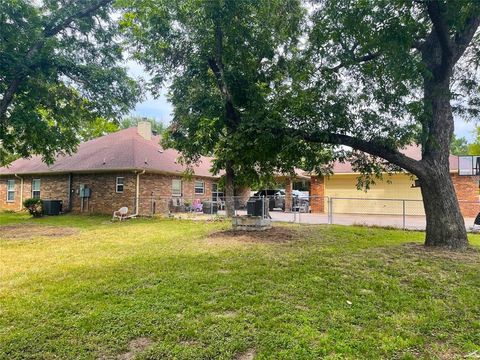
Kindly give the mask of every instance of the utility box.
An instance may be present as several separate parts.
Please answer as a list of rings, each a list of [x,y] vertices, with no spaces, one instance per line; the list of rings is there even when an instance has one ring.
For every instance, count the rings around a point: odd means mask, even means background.
[[[268,216],[269,206],[269,201],[268,199],[258,198],[250,198],[247,203],[247,215],[254,216],[266,217]],[[262,204],[263,206],[263,211],[262,208]]]
[[[62,208],[63,204],[62,200],[43,200],[42,202],[42,206],[44,215],[54,215],[52,216],[58,215],[62,212]]]
[[[85,186],[81,186],[80,189],[79,194],[80,198],[90,198],[91,196],[91,189],[89,187]]]

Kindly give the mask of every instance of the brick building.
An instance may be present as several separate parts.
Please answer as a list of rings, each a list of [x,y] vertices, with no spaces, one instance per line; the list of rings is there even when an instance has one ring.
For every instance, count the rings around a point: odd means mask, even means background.
[[[201,201],[217,200],[222,195],[218,189],[219,176],[213,176],[210,171],[212,159],[203,156],[193,170],[194,174],[188,180],[184,175],[186,167],[176,161],[180,154],[172,149],[163,149],[160,145],[160,137],[152,133],[150,123],[142,121],[137,127],[123,130],[80,144],[76,153],[69,156],[58,156],[52,166],[45,165],[38,156],[13,162],[9,167],[0,168],[0,210],[22,210],[22,200],[32,197],[63,200],[63,210],[79,213],[104,213],[109,214],[123,206],[141,215],[164,213],[177,209],[197,199]],[[329,198],[341,198],[346,200],[336,202],[333,211],[339,213],[397,214],[402,211],[397,202],[385,200],[412,200],[406,210],[407,215],[424,215],[420,188],[412,186],[414,182],[409,173],[385,174],[384,181],[379,181],[366,192],[356,189],[357,174],[350,164],[336,162],[333,167],[333,176],[313,176],[297,169],[295,178],[278,175],[277,179],[286,189],[285,207],[288,212],[292,207],[292,197],[293,181],[309,182],[310,192],[310,211],[314,213],[327,212]],[[451,155],[450,160],[450,169],[462,212],[467,217],[475,217],[480,210],[479,196],[480,164],[474,163],[479,157],[463,158]],[[405,154],[413,158],[420,158],[420,148],[411,146],[405,149]],[[251,192],[246,187],[237,193],[241,198],[235,200],[244,205]],[[84,188],[90,189],[90,197],[85,197]],[[354,201],[367,199],[376,201]]]
[[[402,203],[396,200],[406,200],[406,215],[424,215],[421,191],[419,187],[414,186],[414,177],[408,173],[383,174],[383,180],[378,180],[367,192],[356,188],[357,179],[360,174],[355,171],[350,163],[336,162],[333,166],[333,174],[329,176],[311,176],[310,185],[310,212],[319,213],[326,212],[328,208],[328,198],[336,198],[332,211],[336,213],[394,215],[403,214]],[[480,156],[466,156],[462,157],[450,155],[450,171],[462,214],[466,217],[475,217],[480,211],[479,185],[480,177]],[[420,147],[410,146],[402,150],[406,155],[415,159],[421,159]],[[287,186],[291,188],[291,183]]]
[[[215,199],[220,195],[217,183],[220,176],[213,176],[210,170],[212,164],[210,158],[202,157],[197,165],[193,169],[193,175],[187,179],[184,175],[186,167],[176,161],[180,154],[172,149],[163,149],[160,144],[160,137],[152,133],[150,122],[141,122],[137,127],[123,130],[80,144],[78,150],[70,156],[58,156],[53,164],[48,167],[38,155],[28,159],[19,159],[7,167],[0,168],[0,210],[21,210],[23,199],[37,197],[43,199],[62,200],[64,211],[110,214],[122,206],[127,206],[129,211],[144,215],[167,212],[173,207],[191,203],[197,199],[204,201]]]

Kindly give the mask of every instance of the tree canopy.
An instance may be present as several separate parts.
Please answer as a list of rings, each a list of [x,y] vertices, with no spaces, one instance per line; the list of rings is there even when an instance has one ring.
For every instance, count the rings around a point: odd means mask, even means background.
[[[279,1],[252,1],[248,0],[230,1],[156,1],[140,0],[119,2],[126,7],[123,24],[137,60],[144,64],[153,77],[150,86],[155,93],[169,80],[169,98],[174,107],[174,117],[166,138],[166,144],[181,150],[187,162],[195,162],[200,155],[215,155],[215,170],[225,169],[227,162],[236,159],[234,166],[239,168],[237,174],[255,175],[252,164],[265,167],[269,164],[269,155],[260,162],[256,136],[251,136],[246,143],[243,135],[255,123],[265,123],[270,116],[269,99],[272,95],[270,84],[282,77],[285,70],[282,52],[290,52],[296,47],[302,19],[305,11],[297,0]],[[270,154],[278,144],[264,143],[265,154]]]
[[[467,141],[466,137],[459,137],[453,136],[451,146],[451,150],[452,154],[459,155],[480,155],[480,127],[477,126],[474,133],[475,137],[472,142]]]
[[[467,243],[465,228],[449,171],[449,151],[454,129],[454,113],[466,117],[477,117],[479,110],[478,84],[480,3],[472,0],[432,1],[381,0],[375,1],[341,0],[293,1],[180,1],[176,2],[143,0],[125,1],[126,13],[123,21],[137,58],[153,75],[151,86],[155,89],[167,79],[171,80],[170,93],[175,117],[167,139],[193,162],[202,154],[213,154],[216,158],[216,169],[234,167],[238,173],[253,174],[292,170],[295,165],[316,173],[328,172],[326,165],[333,160],[350,160],[355,169],[367,175],[380,175],[385,171],[407,170],[419,178],[427,217],[427,244],[463,248]],[[400,150],[407,145],[418,145],[421,150],[421,159],[409,157]]]
[[[165,126],[162,122],[158,121],[154,118],[149,117],[131,116],[127,116],[121,120],[119,124],[119,128],[124,129],[137,126],[140,121],[146,121],[150,122],[152,127],[152,131],[156,132],[158,134],[163,134],[165,130]]]
[[[111,5],[114,0],[82,0],[67,2],[52,0],[33,1],[21,0],[0,1],[0,164],[4,165],[17,156],[27,157],[32,154],[41,154],[46,162],[51,161],[59,151],[72,152],[81,138],[80,134],[87,121],[95,122],[100,118],[110,121],[123,115],[135,104],[140,94],[137,84],[127,75],[126,71],[120,64],[123,58],[122,46],[118,37],[117,24]]]

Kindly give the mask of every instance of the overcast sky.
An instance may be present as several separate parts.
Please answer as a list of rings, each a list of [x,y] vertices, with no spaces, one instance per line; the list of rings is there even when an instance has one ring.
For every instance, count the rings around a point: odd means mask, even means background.
[[[147,99],[141,103],[137,104],[136,108],[132,111],[132,115],[138,116],[155,118],[156,120],[168,125],[171,119],[172,107],[166,98],[167,89],[164,89],[161,96],[157,99],[154,99],[151,95],[147,94]],[[455,123],[455,134],[460,137],[464,137],[471,141],[474,136],[473,132],[475,127],[475,123],[467,123],[462,120],[457,120]],[[148,77],[143,68],[140,64],[131,61],[127,64],[130,73],[132,77],[147,79]]]

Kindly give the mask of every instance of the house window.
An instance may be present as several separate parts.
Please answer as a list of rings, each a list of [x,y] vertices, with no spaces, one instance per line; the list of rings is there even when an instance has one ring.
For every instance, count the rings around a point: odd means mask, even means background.
[[[116,193],[123,193],[124,189],[124,177],[117,177],[116,180]]]
[[[33,179],[32,182],[32,198],[36,198],[36,199],[40,198],[40,179]]]
[[[182,181],[178,179],[173,179],[172,182],[172,196],[182,196]]]
[[[15,198],[15,180],[7,180],[7,202],[14,202]]]
[[[202,181],[195,181],[194,186],[194,191],[196,195],[203,195],[205,192],[205,183]]]
[[[217,183],[212,183],[212,200],[214,201],[218,201],[222,200],[223,196],[223,192],[219,191],[219,188]]]

